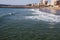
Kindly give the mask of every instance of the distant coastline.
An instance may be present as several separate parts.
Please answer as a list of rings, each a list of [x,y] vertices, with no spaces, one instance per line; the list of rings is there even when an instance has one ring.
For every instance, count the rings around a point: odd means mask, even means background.
[[[10,5],[0,4],[0,8],[37,8],[37,7],[25,5]]]
[[[60,7],[55,7],[43,6],[44,5],[37,6],[25,5],[10,5],[0,4],[0,8],[44,8],[56,10],[60,10]]]

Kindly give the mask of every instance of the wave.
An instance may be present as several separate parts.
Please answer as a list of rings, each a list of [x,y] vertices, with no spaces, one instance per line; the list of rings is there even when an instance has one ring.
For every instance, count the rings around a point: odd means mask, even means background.
[[[1,15],[0,14],[0,18],[3,17],[14,15],[14,12],[10,13],[5,14],[5,13]]]
[[[60,16],[59,15],[55,15],[51,13],[49,13],[43,12],[38,10],[40,9],[30,9],[30,10],[35,12],[31,14],[37,14],[34,16],[25,16],[26,19],[38,20],[42,20],[48,22],[60,22]]]

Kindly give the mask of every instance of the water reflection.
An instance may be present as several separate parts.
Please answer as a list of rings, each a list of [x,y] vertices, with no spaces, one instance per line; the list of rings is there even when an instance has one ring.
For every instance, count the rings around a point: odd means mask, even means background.
[[[50,27],[48,28],[55,28],[55,25],[54,27],[55,23],[53,22],[51,22],[49,23]]]

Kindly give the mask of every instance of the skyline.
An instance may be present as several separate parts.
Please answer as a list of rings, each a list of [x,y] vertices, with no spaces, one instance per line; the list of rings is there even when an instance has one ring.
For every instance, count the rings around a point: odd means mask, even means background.
[[[24,5],[32,3],[39,3],[41,1],[39,0],[0,0],[0,4],[5,4],[16,5]],[[49,1],[50,1],[51,0],[49,0]]]

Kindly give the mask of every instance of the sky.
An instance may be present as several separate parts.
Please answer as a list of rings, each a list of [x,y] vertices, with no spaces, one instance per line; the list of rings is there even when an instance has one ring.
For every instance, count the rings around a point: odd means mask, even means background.
[[[41,1],[39,0],[0,0],[0,4],[5,4],[16,5],[25,5],[31,3],[39,3]]]

